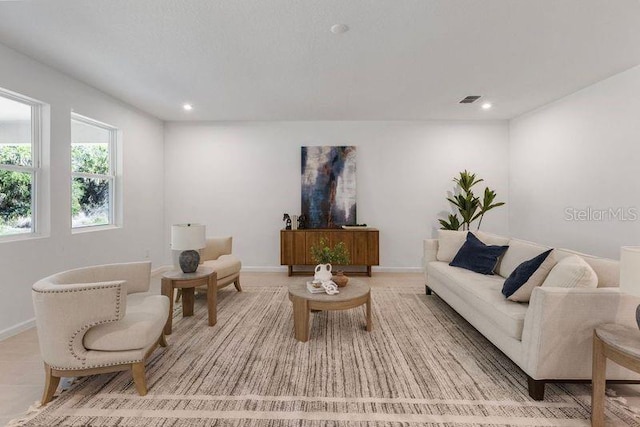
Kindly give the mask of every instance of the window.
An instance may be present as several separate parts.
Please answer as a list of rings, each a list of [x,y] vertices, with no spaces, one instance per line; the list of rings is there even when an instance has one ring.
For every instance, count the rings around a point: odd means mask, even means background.
[[[91,119],[72,113],[71,128],[71,170],[72,190],[71,194],[72,228],[115,224],[114,214],[116,167],[115,154],[117,134],[117,129]]]
[[[37,194],[36,188],[40,173],[40,131],[41,123],[40,118],[41,104],[21,96],[0,89],[0,236],[35,234],[37,230],[36,218]]]

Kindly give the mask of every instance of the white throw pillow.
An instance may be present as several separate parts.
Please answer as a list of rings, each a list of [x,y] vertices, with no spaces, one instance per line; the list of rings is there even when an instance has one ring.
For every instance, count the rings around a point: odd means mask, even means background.
[[[438,249],[436,257],[438,261],[451,262],[466,240],[467,231],[443,230],[438,230]]]
[[[571,255],[559,261],[553,268],[543,283],[542,287],[586,288],[596,288],[598,283],[598,278],[595,272],[584,259],[576,255]]]

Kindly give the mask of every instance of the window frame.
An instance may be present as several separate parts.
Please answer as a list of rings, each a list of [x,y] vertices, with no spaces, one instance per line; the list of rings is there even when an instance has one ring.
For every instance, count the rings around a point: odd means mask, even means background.
[[[31,132],[31,166],[16,165],[0,163],[0,170],[5,170],[13,172],[28,173],[31,175],[31,231],[27,233],[16,233],[0,235],[0,242],[25,238],[31,238],[39,236],[42,232],[40,222],[41,214],[39,200],[41,196],[40,182],[42,179],[42,128],[43,124],[42,115],[43,104],[31,98],[2,88],[0,88],[0,97],[8,99],[29,106],[31,110],[31,118],[30,122]]]
[[[74,142],[72,136],[70,144],[70,187],[71,191],[70,206],[70,222],[72,233],[74,233],[118,227],[118,214],[120,207],[115,205],[118,203],[118,178],[119,174],[117,157],[118,151],[119,129],[116,127],[83,115],[71,111],[70,124],[76,121],[86,125],[97,127],[109,132],[108,144],[109,168],[109,174],[98,174],[79,172],[74,172],[72,154],[71,148]],[[73,215],[71,211],[73,192],[73,181],[75,178],[96,179],[107,180],[109,183],[109,198],[108,223],[104,224],[81,225],[73,226]]]

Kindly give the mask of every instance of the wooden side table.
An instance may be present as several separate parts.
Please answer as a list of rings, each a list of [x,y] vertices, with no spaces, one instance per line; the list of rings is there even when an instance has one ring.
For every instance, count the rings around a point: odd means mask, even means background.
[[[167,296],[170,301],[170,305],[169,316],[165,325],[164,334],[169,336],[172,332],[172,322],[174,301],[173,297],[175,288],[182,290],[182,307],[183,317],[189,316],[193,316],[194,308],[194,289],[199,286],[207,286],[208,325],[213,327],[217,322],[217,274],[212,268],[200,266],[195,273],[184,273],[179,270],[175,270],[164,273],[162,277],[162,294]]]
[[[606,324],[598,327],[594,330],[593,345],[592,395],[592,410],[591,414],[592,426],[600,427],[605,425],[604,406],[606,375],[606,363],[608,359],[624,367],[634,371],[640,373],[640,330],[616,324]]]

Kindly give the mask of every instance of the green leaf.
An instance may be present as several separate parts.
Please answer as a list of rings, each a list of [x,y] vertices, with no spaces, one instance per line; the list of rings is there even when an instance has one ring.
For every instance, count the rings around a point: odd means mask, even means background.
[[[461,225],[458,216],[455,214],[451,214],[448,216],[448,220],[443,219],[439,219],[439,223],[441,224],[441,229],[446,230],[459,230],[459,229]]]

